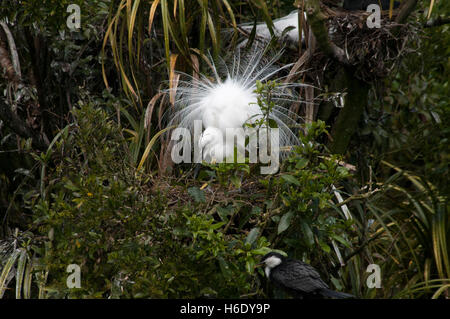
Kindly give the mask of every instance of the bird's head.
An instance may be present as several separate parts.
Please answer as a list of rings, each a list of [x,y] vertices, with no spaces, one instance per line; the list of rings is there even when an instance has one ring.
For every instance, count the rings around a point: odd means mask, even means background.
[[[262,257],[261,262],[257,265],[264,266],[267,268],[272,269],[276,267],[282,263],[286,258],[287,257],[285,257],[279,253],[275,252],[271,252]]]

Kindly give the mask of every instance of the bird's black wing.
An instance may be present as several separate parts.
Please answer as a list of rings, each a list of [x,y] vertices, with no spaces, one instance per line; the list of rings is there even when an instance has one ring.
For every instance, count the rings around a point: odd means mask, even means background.
[[[321,279],[319,273],[311,266],[298,260],[287,260],[272,270],[269,278],[276,283],[289,289],[304,293],[311,293],[319,290],[328,288],[325,282]]]

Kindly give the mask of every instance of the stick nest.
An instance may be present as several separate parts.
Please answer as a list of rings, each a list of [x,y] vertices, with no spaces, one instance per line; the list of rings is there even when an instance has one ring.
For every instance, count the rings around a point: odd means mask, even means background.
[[[399,10],[394,10],[392,18],[389,17],[389,11],[382,11],[380,24],[380,28],[368,28],[367,21],[371,13],[363,11],[346,11],[342,9],[323,6],[322,11],[326,17],[326,24],[328,28],[330,41],[343,50],[347,64],[355,67],[356,71],[356,75],[359,79],[369,82],[387,76],[403,57],[413,51],[406,45],[411,41],[416,40],[419,32],[418,26],[413,24],[400,24],[394,21]],[[323,70],[324,63],[323,59],[312,59],[320,62],[317,66]],[[314,56],[317,57],[324,54],[316,51]],[[325,65],[331,63],[334,61],[326,61]]]

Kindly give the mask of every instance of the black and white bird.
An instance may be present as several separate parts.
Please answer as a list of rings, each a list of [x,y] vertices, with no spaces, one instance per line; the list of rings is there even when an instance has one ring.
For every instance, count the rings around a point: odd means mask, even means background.
[[[270,252],[262,258],[260,265],[265,266],[265,275],[270,281],[293,296],[299,298],[337,298],[341,299],[346,298],[354,298],[353,295],[345,293],[333,291],[328,286],[320,277],[319,273],[310,265],[298,260],[290,259],[276,252]]]

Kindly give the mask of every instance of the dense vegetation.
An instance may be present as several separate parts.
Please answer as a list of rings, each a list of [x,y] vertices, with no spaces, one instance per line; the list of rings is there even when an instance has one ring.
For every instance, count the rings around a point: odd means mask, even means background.
[[[450,96],[449,92],[450,36],[448,21],[449,2],[435,1],[429,18],[430,2],[402,0],[415,5],[406,22],[418,33],[405,39],[403,55],[389,62],[389,74],[362,79],[357,65],[343,66],[336,62],[320,76],[312,72],[296,79],[316,85],[315,79],[321,78],[319,111],[313,121],[306,121],[299,135],[303,146],[293,149],[276,175],[260,175],[256,164],[227,164],[203,165],[197,175],[194,165],[172,165],[167,157],[168,138],[164,131],[173,97],[163,92],[175,82],[176,72],[208,72],[208,51],[211,58],[226,57],[237,38],[221,32],[245,22],[264,21],[268,24],[295,9],[293,0],[211,1],[67,0],[51,1],[13,0],[1,3],[0,22],[0,89],[0,298],[193,298],[286,297],[268,285],[263,273],[254,269],[262,254],[275,249],[315,266],[332,289],[348,292],[362,298],[448,298],[450,285],[449,148]],[[363,96],[357,119],[331,104],[327,96],[347,91],[348,105]],[[81,6],[81,30],[71,31],[66,27],[67,6],[74,3]],[[369,263],[381,266],[382,289],[369,288],[366,283]],[[66,284],[68,264],[81,266],[81,288],[69,289]],[[279,63],[293,63],[299,59],[298,48],[288,48]],[[314,63],[327,60],[318,44],[316,58],[305,67],[314,70]],[[345,137],[340,127],[352,126]],[[281,45],[273,41],[274,51]],[[338,5],[340,1],[322,1]]]

